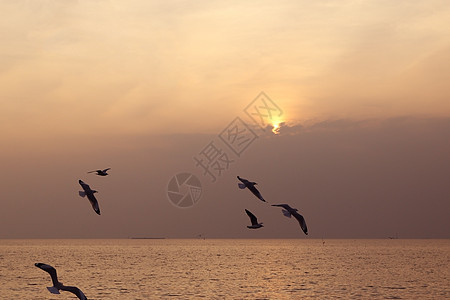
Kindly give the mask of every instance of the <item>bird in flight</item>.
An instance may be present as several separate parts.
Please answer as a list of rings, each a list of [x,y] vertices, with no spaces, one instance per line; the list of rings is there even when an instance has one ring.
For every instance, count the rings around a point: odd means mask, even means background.
[[[287,204],[273,204],[272,206],[280,207],[285,208],[281,210],[284,216],[291,218],[289,217],[294,216],[297,220],[299,223],[301,228],[306,235],[308,235],[308,231],[306,223],[304,217],[297,212],[298,210],[299,209],[292,208]]]
[[[87,197],[92,205],[92,207],[97,214],[100,215],[100,211],[97,199],[95,198],[94,193],[98,193],[97,192],[96,190],[92,190],[89,185],[85,183],[81,180],[79,180],[79,183],[83,189],[83,191],[79,191],[79,195],[82,197],[88,196]]]
[[[262,223],[258,223],[257,218],[254,214],[249,211],[250,210],[245,209],[245,211],[249,217],[252,225],[251,226],[247,226],[247,228],[252,229],[257,229],[263,227]]]
[[[47,287],[48,290],[53,294],[60,294],[59,290],[71,292],[76,295],[79,299],[84,300],[88,300],[86,296],[84,294],[79,288],[71,286],[67,286],[63,285],[63,283],[58,281],[56,269],[53,267],[47,264],[41,263],[35,263],[35,266],[50,274],[52,280],[53,286],[51,287]]]
[[[92,173],[96,172],[97,174],[95,175],[104,176],[110,175],[106,172],[112,168],[107,168],[103,170],[98,169],[100,170],[96,170],[87,172],[88,173]]]
[[[251,182],[245,179],[238,176],[237,177],[241,182],[242,183],[238,183],[239,188],[242,189],[248,188],[257,198],[264,202],[266,202],[259,191],[259,190],[254,186],[258,184],[255,182]]]

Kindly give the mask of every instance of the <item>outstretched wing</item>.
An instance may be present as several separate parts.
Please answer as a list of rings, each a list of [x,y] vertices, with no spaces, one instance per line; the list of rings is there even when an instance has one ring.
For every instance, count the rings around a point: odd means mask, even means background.
[[[53,285],[56,286],[59,284],[57,277],[57,273],[55,268],[47,264],[41,263],[35,263],[35,266],[50,274],[52,281]]]
[[[243,184],[247,186],[247,185],[249,182],[249,181],[245,179],[238,176],[237,175],[238,180],[240,180]]]
[[[304,217],[295,211],[291,212],[291,213],[298,221],[300,225],[300,226],[305,234],[308,235],[308,232],[306,223]]]
[[[92,206],[92,207],[97,214],[100,215],[100,211],[98,202],[93,193],[89,193],[88,195],[87,193],[87,196]]]
[[[79,183],[85,192],[88,193],[90,190],[91,192],[90,186],[82,181],[83,180],[79,180]]]
[[[270,206],[282,207],[286,210],[289,211],[293,209],[287,204],[274,204]]]
[[[87,172],[88,173],[92,173],[97,172],[102,170],[95,170]]]
[[[252,225],[256,225],[258,224],[257,219],[257,217],[252,213],[246,209],[245,210],[245,211],[250,218]]]
[[[79,299],[83,300],[87,300],[87,298],[84,294],[79,288],[71,286],[63,286],[62,285],[61,290],[70,292],[76,295]]]
[[[107,168],[101,171],[103,172],[104,173],[111,169],[112,168]]]
[[[264,202],[266,202],[257,188],[253,185],[249,185],[248,187],[251,192],[259,199]]]

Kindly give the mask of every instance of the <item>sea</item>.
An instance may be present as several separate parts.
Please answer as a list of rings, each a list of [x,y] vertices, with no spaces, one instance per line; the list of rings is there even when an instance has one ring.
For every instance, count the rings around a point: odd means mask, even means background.
[[[0,241],[0,299],[17,300],[34,299],[78,299],[75,295],[63,291],[58,295],[52,294],[45,288],[52,285],[50,275],[33,265],[38,262],[49,264],[56,268],[59,279],[63,284],[80,288],[89,299],[295,299],[450,299],[450,240],[366,239],[165,239],[50,239],[46,240],[34,239],[21,240],[5,239]]]

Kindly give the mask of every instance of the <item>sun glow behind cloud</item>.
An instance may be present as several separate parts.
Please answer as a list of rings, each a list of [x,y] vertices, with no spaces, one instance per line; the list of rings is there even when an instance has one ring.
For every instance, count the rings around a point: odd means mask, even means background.
[[[272,124],[272,132],[277,135],[280,133],[281,125],[285,123],[284,122],[281,118],[278,118],[273,120],[271,126]]]

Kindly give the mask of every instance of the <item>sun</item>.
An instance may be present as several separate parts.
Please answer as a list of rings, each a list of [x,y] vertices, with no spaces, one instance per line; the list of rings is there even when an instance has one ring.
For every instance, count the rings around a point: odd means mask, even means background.
[[[272,122],[272,132],[277,135],[278,134],[280,133],[280,127],[283,122],[282,120],[275,120],[273,121]]]

